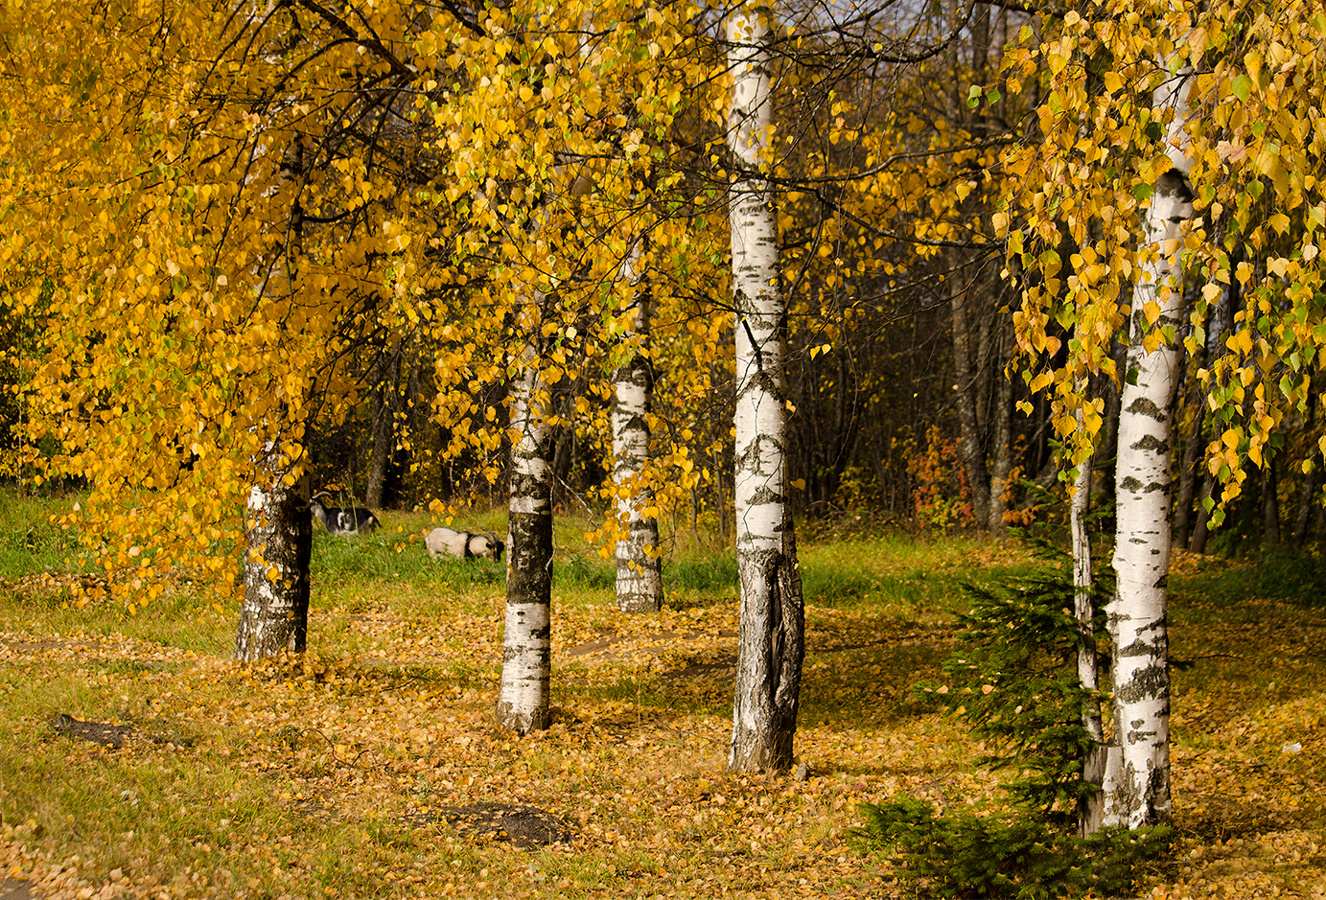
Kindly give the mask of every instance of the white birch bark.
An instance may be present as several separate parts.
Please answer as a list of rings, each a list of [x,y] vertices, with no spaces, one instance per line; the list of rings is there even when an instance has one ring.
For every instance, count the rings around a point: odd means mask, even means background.
[[[542,330],[548,297],[527,284],[527,294],[517,311],[526,340],[520,374],[511,382],[510,431],[514,435],[509,470],[508,567],[503,661],[495,719],[500,727],[522,734],[547,728],[551,720],[550,694],[551,672],[551,593],[554,543],[552,497],[554,474],[551,455],[554,430],[550,423],[551,393],[539,370],[545,346]],[[588,177],[571,177],[568,194],[577,198],[591,189]],[[545,225],[546,207],[536,211],[531,229],[532,240]],[[586,8],[581,19],[584,32],[590,32],[592,8]]]
[[[625,524],[626,536],[616,543],[616,593],[619,609],[626,613],[658,612],[661,608],[663,593],[657,519],[642,512],[651,505],[653,491],[635,489],[630,496],[622,493],[642,472],[647,462],[651,435],[648,420],[652,403],[653,377],[648,353],[651,309],[647,291],[637,294],[634,332],[641,338],[641,351],[614,373],[614,401],[612,416],[614,462],[613,480],[619,490],[617,502],[618,519]]]
[[[1162,339],[1149,351],[1144,343],[1149,335],[1154,342],[1163,328],[1177,328],[1184,314],[1179,252],[1185,227],[1193,212],[1188,160],[1183,155],[1181,128],[1186,118],[1189,69],[1185,68],[1158,89],[1152,102],[1159,115],[1169,115],[1170,170],[1157,180],[1145,225],[1145,242],[1157,251],[1157,259],[1145,266],[1133,292],[1132,330],[1122,394],[1117,457],[1117,535],[1113,562],[1117,577],[1117,596],[1107,609],[1113,641],[1114,720],[1119,753],[1118,781],[1106,783],[1104,824],[1134,828],[1166,822],[1170,817],[1169,738],[1170,696],[1166,618],[1168,568],[1171,545],[1170,472],[1172,409],[1181,354],[1176,338]],[[1149,325],[1144,310],[1153,303],[1160,310],[1159,318]]]
[[[771,186],[760,174],[768,153],[772,120],[772,96],[767,45],[771,37],[771,8],[751,5],[728,15],[729,65],[734,79],[728,141],[740,171],[729,192],[733,268],[737,383],[735,416],[735,480],[736,546],[740,591],[739,642],[729,769],[742,771],[785,768],[791,764],[799,696],[803,642],[804,612],[791,518],[787,508],[785,354],[787,307],[777,288],[778,247]]]
[[[251,488],[247,503],[247,555],[243,570],[244,596],[236,639],[235,658],[247,663],[283,652],[303,652],[306,647],[310,592],[309,569],[312,541],[312,518],[309,512],[306,486],[302,480],[292,486],[285,483],[286,470],[276,442],[266,445],[257,482]]]
[[[511,386],[510,421],[512,432],[520,437],[512,445],[509,499],[509,554],[503,661],[496,714],[498,726],[523,734],[546,728],[550,722],[551,626],[551,591],[553,546],[551,441],[553,436],[545,408],[550,399],[539,376],[537,347],[533,343],[527,348],[524,370]],[[526,329],[532,340],[539,330],[537,321]],[[529,312],[541,305],[537,296]]]

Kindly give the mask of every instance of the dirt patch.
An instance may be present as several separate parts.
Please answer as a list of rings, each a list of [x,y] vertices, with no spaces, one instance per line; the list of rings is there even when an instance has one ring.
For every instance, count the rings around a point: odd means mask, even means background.
[[[131,742],[144,738],[134,727],[97,722],[80,721],[66,713],[62,713],[50,720],[50,726],[56,732],[70,737],[88,741],[113,749],[119,749]]]
[[[34,895],[30,891],[30,882],[6,878],[0,886],[0,900],[33,900]]]
[[[614,637],[609,637],[601,640],[584,643],[568,648],[564,651],[567,656],[573,658],[581,657],[608,650],[616,643],[618,639]]]
[[[679,668],[662,673],[664,678],[673,679],[700,679],[715,675],[735,676],[736,658],[735,653],[729,653],[712,660],[694,660]]]
[[[542,809],[525,805],[484,802],[457,807],[446,807],[437,811],[435,817],[445,820],[459,831],[488,840],[508,842],[521,849],[533,849],[552,844],[569,842],[574,835],[570,827],[558,817]]]

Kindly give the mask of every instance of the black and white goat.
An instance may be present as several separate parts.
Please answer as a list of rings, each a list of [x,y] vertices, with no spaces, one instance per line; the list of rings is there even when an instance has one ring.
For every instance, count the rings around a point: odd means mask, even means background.
[[[464,558],[484,557],[500,561],[505,547],[504,543],[492,535],[459,531],[444,527],[434,528],[426,537],[425,544],[430,557],[434,559],[445,556]]]
[[[343,508],[326,506],[320,499],[323,494],[312,497],[309,506],[311,513],[330,535],[351,536],[373,532],[380,523],[375,514],[370,509],[359,507]]]

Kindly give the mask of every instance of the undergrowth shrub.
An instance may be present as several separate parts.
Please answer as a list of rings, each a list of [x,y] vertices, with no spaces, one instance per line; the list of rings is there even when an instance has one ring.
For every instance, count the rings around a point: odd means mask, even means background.
[[[919,702],[943,705],[992,750],[978,762],[1012,774],[1001,786],[1008,798],[1008,810],[939,814],[927,803],[908,797],[862,807],[866,822],[856,835],[864,846],[875,849],[892,848],[906,877],[937,897],[1044,898],[1125,893],[1140,877],[1147,862],[1162,855],[1172,839],[1172,829],[1105,830],[1087,839],[1077,835],[1078,804],[1096,789],[1083,779],[1083,761],[1093,743],[1083,723],[1083,712],[1101,699],[1082,688],[1077,671],[1077,651],[1085,637],[1074,616],[1071,568],[1059,567],[989,587],[963,586],[972,608],[959,616],[959,648],[944,666],[948,684],[919,683],[913,688]],[[1100,647],[1106,644],[1102,596],[1109,585],[1097,585],[1092,635]]]
[[[1088,839],[1052,826],[1041,818],[1015,815],[937,815],[930,804],[914,798],[902,798],[883,804],[866,806],[866,824],[858,833],[864,841],[875,846],[893,846],[907,867],[907,874],[938,897],[965,898],[1013,898],[1035,900],[1091,894],[1098,896],[1130,896],[1140,873],[1169,847],[1170,829],[1155,828],[1142,830],[1106,829]]]

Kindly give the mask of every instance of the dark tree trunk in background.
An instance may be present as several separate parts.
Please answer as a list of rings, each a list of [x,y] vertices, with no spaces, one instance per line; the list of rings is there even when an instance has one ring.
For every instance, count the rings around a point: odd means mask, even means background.
[[[1281,523],[1278,493],[1278,485],[1279,481],[1274,458],[1266,458],[1262,472],[1261,485],[1261,524],[1263,545],[1270,548],[1278,548],[1281,543]]]
[[[1304,549],[1310,533],[1314,508],[1319,506],[1319,495],[1321,487],[1323,456],[1314,445],[1307,455],[1307,460],[1313,463],[1311,471],[1304,474],[1292,538],[1293,547],[1296,551]],[[1308,434],[1315,434],[1318,400],[1315,392],[1310,392],[1308,398],[1308,407],[1305,428]]]
[[[990,479],[980,427],[979,400],[982,380],[973,360],[971,351],[972,331],[968,313],[968,286],[963,283],[962,269],[951,265],[948,285],[951,313],[955,402],[959,426],[958,447],[972,499],[973,515],[979,526],[985,528],[989,525],[991,493]]]
[[[995,376],[994,408],[990,421],[992,440],[990,467],[990,509],[988,527],[992,533],[1001,532],[1005,526],[1005,516],[1009,505],[1010,479],[1013,468],[1012,443],[1012,424],[1013,396],[1011,379],[997,369]],[[999,359],[1004,359],[1001,352]]]
[[[1182,461],[1179,472],[1179,481],[1174,516],[1175,547],[1188,549],[1193,528],[1195,495],[1197,489],[1199,464],[1204,446],[1202,435],[1205,405],[1199,395],[1195,409],[1191,413],[1191,422],[1184,432]]]
[[[402,352],[399,345],[386,353],[375,368],[372,398],[371,431],[372,442],[367,474],[366,503],[368,507],[375,509],[382,507],[388,473],[396,443],[396,419],[400,404],[399,376],[401,365]]]

